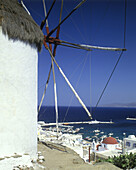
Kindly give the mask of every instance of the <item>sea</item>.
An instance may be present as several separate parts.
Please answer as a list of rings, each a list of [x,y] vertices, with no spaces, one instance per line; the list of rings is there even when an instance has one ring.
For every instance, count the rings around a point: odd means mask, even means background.
[[[127,117],[131,117],[136,118],[136,108],[129,108],[125,107],[121,108],[117,107],[116,108],[108,107],[100,107],[96,108],[87,108],[91,111],[93,119],[93,120],[104,121],[112,121],[115,123],[111,124],[79,124],[77,125],[73,124],[74,128],[78,128],[82,127],[83,128],[79,131],[83,136],[84,140],[87,136],[91,137],[95,136],[94,132],[93,131],[98,129],[100,132],[104,132],[104,134],[99,133],[98,137],[101,137],[101,135],[107,135],[108,137],[109,133],[113,133],[112,137],[123,139],[124,137],[128,137],[128,135],[135,135],[136,137],[136,120],[126,120]],[[59,117],[59,122],[64,122],[62,121],[69,122],[87,121],[91,120],[88,117],[87,113],[85,111],[82,107],[58,107]],[[51,106],[46,106],[48,107],[43,106],[40,111],[38,115],[38,119],[39,121],[43,121],[47,123],[50,123],[55,122],[56,118],[55,108]]]

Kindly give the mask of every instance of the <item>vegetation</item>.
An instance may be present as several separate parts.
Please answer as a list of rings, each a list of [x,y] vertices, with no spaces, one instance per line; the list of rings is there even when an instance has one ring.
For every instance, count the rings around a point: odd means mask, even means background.
[[[120,168],[125,169],[132,169],[136,167],[136,153],[134,154],[130,153],[130,154],[121,155],[119,156],[109,157],[109,158],[104,160],[100,159],[97,160],[97,162],[103,162],[104,161],[109,162]]]

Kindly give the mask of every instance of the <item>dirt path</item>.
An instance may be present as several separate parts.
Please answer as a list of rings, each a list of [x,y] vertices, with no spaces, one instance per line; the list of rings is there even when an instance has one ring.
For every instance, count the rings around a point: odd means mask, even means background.
[[[92,165],[86,163],[80,158],[78,154],[77,154],[72,150],[68,148],[64,147],[60,147],[54,146],[53,148],[53,145],[49,145],[47,146],[41,143],[39,143],[38,146],[38,152],[39,150],[42,154],[43,157],[44,155],[45,160],[41,165],[45,167],[46,170],[115,170],[120,169],[109,163],[104,163]],[[42,168],[40,168],[36,170],[40,170]]]

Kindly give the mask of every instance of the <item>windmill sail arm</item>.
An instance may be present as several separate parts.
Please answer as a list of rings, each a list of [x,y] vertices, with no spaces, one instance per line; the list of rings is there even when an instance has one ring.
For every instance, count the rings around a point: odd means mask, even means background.
[[[58,68],[60,72],[64,78],[71,89],[75,95],[79,102],[83,107],[87,113],[90,118],[91,120],[92,118],[92,117],[90,113],[87,108],[83,102],[80,98],[76,91],[75,91],[73,87],[65,75],[60,67]]]
[[[61,45],[65,46],[63,45],[67,46],[65,45],[69,46],[67,44],[68,44],[72,45],[70,47],[76,48],[75,47],[75,46],[81,48],[81,49],[84,48],[86,50],[91,51],[93,49],[107,50],[114,51],[126,51],[126,49],[125,48],[121,48],[107,47],[96,46],[83,44],[79,44],[68,42],[63,40],[59,40],[59,43],[57,44]]]
[[[80,44],[81,47],[84,47],[94,49],[106,50],[115,51],[126,51],[126,49],[124,48],[120,48],[106,47],[96,46],[88,45]]]
[[[77,46],[64,44],[62,43],[57,44],[60,45],[72,48],[80,49],[88,51],[93,51],[91,49],[84,47]]]
[[[21,0],[21,4],[28,14],[31,15],[30,13],[26,7],[23,2],[23,0]]]
[[[92,118],[92,117],[90,113],[87,108],[83,102],[80,98],[79,96],[73,87],[64,73],[61,68],[60,68],[58,64],[53,56],[52,52],[50,51],[49,47],[45,47],[49,52],[52,59],[56,65],[63,77],[66,81],[69,86],[75,95],[78,100],[85,110],[90,118],[91,120]]]

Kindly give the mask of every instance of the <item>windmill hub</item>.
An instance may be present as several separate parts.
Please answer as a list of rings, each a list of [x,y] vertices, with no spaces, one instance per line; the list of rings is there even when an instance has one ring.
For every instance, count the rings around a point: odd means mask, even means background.
[[[59,45],[60,43],[60,39],[53,37],[47,37],[45,34],[44,37],[44,41],[49,43]]]

